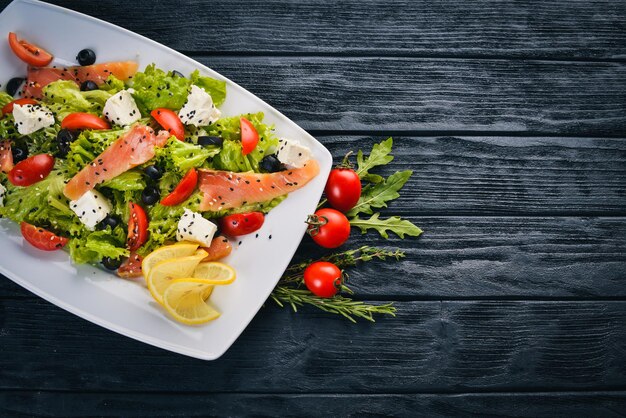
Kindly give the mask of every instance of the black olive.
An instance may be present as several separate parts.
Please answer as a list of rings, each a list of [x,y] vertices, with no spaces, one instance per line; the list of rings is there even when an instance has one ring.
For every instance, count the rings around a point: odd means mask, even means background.
[[[95,63],[96,59],[96,55],[94,51],[90,49],[82,49],[78,54],[76,58],[79,64],[83,66],[87,65],[91,65]]]
[[[108,214],[97,226],[97,229],[102,230],[106,229],[107,225],[108,226],[112,229],[113,229],[118,225],[119,225],[121,221],[119,217],[112,215]]]
[[[12,154],[13,158],[13,162],[16,163],[21,161],[27,158],[29,153],[26,143],[19,141],[21,142],[16,142],[12,144],[11,149]]]
[[[277,155],[268,155],[263,158],[259,164],[259,166],[263,171],[268,172],[276,172],[284,170],[285,168],[284,166],[276,156]]]
[[[155,181],[159,180],[162,176],[163,174],[161,170],[161,169],[154,165],[150,165],[152,166],[149,166],[144,169],[144,173],[150,178]]]
[[[14,96],[17,92],[22,84],[25,80],[24,78],[16,77],[11,79],[10,79],[6,86],[6,91],[9,95]]]
[[[66,157],[70,150],[70,145],[76,138],[75,134],[71,131],[67,129],[61,129],[58,133],[56,138],[57,140],[58,151],[57,155],[60,157]]]
[[[180,72],[176,70],[174,70],[171,72],[173,77],[177,77],[184,78],[184,75]]]
[[[157,187],[151,186],[150,185],[143,189],[141,196],[142,200],[142,202],[147,205],[152,205],[158,202],[160,198],[160,191]]]
[[[223,142],[223,138],[222,138],[218,136],[199,136],[197,141],[198,145],[207,146],[222,146]]]
[[[80,89],[82,91],[89,91],[96,90],[98,89],[98,85],[94,82],[90,80],[86,80],[81,84]]]
[[[110,257],[103,257],[101,264],[107,269],[112,270],[116,270],[120,267],[122,263],[122,259],[121,257],[116,259],[114,259]]]

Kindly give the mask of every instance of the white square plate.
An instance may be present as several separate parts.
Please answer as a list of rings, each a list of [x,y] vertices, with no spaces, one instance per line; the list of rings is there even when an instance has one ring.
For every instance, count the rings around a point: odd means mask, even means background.
[[[233,285],[216,288],[211,300],[223,314],[216,321],[200,326],[186,326],[175,322],[154,302],[144,285],[120,279],[109,273],[94,267],[71,265],[66,252],[46,253],[33,248],[23,241],[16,225],[5,219],[0,220],[0,272],[25,288],[64,309],[99,325],[143,342],[193,357],[209,360],[218,358],[230,347],[265,302],[294,254],[305,231],[307,214],[314,212],[332,164],[332,157],[326,148],[292,121],[254,95],[214,71],[175,51],[134,33],[97,19],[62,8],[31,0],[15,0],[0,15],[0,38],[5,39],[10,31],[50,51],[61,64],[73,64],[77,52],[86,47],[95,50],[99,62],[134,59],[138,61],[141,69],[153,62],[160,68],[180,71],[187,75],[197,68],[201,73],[227,82],[227,98],[221,109],[225,116],[263,110],[269,123],[275,123],[277,135],[295,139],[309,147],[320,164],[320,174],[302,189],[294,192],[267,216],[258,238],[253,234],[242,238],[226,261],[236,269],[238,276]],[[0,82],[3,86],[12,77],[26,75],[26,66],[13,55],[6,41],[0,41]]]

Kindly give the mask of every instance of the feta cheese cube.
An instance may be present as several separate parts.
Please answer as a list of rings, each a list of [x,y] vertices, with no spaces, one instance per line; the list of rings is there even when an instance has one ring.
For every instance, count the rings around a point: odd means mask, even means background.
[[[35,132],[41,129],[54,125],[55,122],[53,113],[46,107],[42,105],[35,105],[29,104],[23,105],[15,104],[12,112],[18,132],[23,135],[27,135]]]
[[[221,116],[221,112],[214,106],[211,96],[203,89],[195,85],[192,85],[186,101],[178,114],[179,117],[184,124],[198,126],[206,126],[211,124],[218,120]]]
[[[96,225],[104,219],[112,210],[110,202],[99,192],[95,190],[85,192],[79,199],[70,202],[70,207],[76,214],[88,230],[94,230]]]
[[[205,218],[200,214],[185,208],[184,212],[179,221],[176,236],[177,241],[190,241],[198,243],[204,247],[210,247],[213,237],[217,230],[217,226],[213,223]]]
[[[112,123],[122,126],[130,125],[140,119],[141,115],[136,103],[131,94],[131,90],[122,90],[109,98],[106,102],[103,111],[104,116]]]
[[[301,168],[306,162],[312,158],[310,149],[296,142],[280,137],[278,149],[276,153],[278,160],[287,166],[293,168]]]
[[[0,206],[4,206],[4,198],[6,194],[6,189],[1,183],[0,186]]]

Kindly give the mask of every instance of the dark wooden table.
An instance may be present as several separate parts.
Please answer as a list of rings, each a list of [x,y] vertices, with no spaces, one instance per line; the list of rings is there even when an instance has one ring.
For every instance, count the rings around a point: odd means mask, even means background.
[[[62,0],[53,2],[115,23],[180,51],[226,75],[281,110],[323,142],[337,156],[394,135],[397,158],[384,172],[410,168],[415,172],[401,198],[383,212],[405,216],[426,230],[421,239],[384,239],[355,233],[348,246],[367,244],[400,247],[409,255],[403,263],[374,263],[353,271],[351,278],[359,300],[396,302],[399,316],[356,325],[308,308],[296,314],[268,302],[233,347],[218,361],[205,362],[173,354],[118,335],[76,317],[36,297],[6,279],[0,281],[0,415],[51,415],[326,416],[625,416],[626,403],[626,3],[622,1],[387,1],[383,0],[321,1],[103,1]],[[311,249],[305,241],[301,255]]]

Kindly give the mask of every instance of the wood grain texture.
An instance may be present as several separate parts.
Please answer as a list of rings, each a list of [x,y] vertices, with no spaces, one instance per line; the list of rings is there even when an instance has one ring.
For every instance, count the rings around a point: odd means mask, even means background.
[[[349,270],[349,282],[359,298],[371,299],[478,298],[559,298],[626,297],[624,284],[626,268],[626,218],[458,217],[409,217],[426,231],[419,239],[405,239],[393,238],[387,241],[372,233],[362,236],[356,229],[345,248],[356,248],[362,245],[397,247],[405,251],[408,257],[401,261],[371,262]],[[0,281],[0,297],[36,297],[5,278]],[[306,236],[294,260],[321,257],[325,253]],[[386,212],[397,213],[395,204]]]
[[[623,136],[626,128],[626,65],[614,63],[569,63],[538,61],[478,60],[394,58],[262,57],[203,57],[193,57],[233,80],[275,107],[307,130],[350,131],[449,131],[543,133],[579,136]]]
[[[135,1],[131,10],[113,2],[82,2],[78,0],[52,0],[53,3],[86,13],[130,29],[173,48],[186,51],[254,53],[318,53],[432,56],[483,56],[571,58],[626,58],[626,6],[620,1],[495,1],[485,0],[468,2],[460,0],[441,2],[398,0],[303,1],[283,0],[255,1],[191,1],[177,2],[175,7],[168,1]]]
[[[626,409],[626,392],[552,393],[476,394],[380,394],[370,395],[336,394],[215,394],[171,393],[159,394],[143,393],[139,394],[115,393],[71,393],[40,391],[0,391],[0,413],[12,417],[17,415],[78,417],[91,416],[124,416],[149,417],[171,415],[196,417],[213,416],[246,417],[251,416],[275,416],[279,413],[281,417],[349,417],[392,416],[399,417],[454,417],[458,416],[489,417],[504,416],[513,418],[566,417],[579,416],[612,418],[623,417]]]
[[[397,303],[399,317],[354,325],[344,319],[306,310],[294,315],[274,307],[263,309],[228,352],[219,361],[205,362],[170,353],[121,337],[39,300],[0,301],[0,344],[4,353],[0,358],[0,390],[108,391],[125,392],[165,391],[221,393],[230,391],[264,393],[388,393],[544,390],[548,388],[600,390],[623,389],[626,367],[623,357],[626,346],[626,302],[620,302],[429,302]]]

